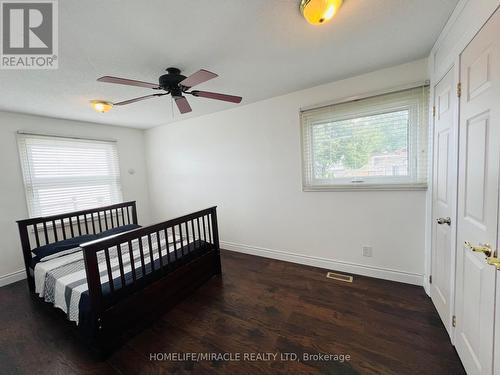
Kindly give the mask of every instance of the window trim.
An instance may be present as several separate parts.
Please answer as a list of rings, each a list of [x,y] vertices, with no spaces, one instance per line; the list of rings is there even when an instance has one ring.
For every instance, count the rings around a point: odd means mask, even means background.
[[[309,105],[299,108],[299,114],[306,111],[328,107],[335,105],[347,103],[359,100],[367,99],[379,96],[395,93],[401,91],[408,90],[431,85],[429,80],[424,81],[417,81],[412,83],[399,85],[384,89],[369,91],[361,94],[348,96],[328,101],[321,102],[313,105]]]
[[[357,184],[351,179],[350,183],[344,183],[340,182],[335,184],[322,183],[314,183],[314,178],[308,181],[308,173],[309,167],[306,155],[305,125],[301,115],[305,112],[331,107],[338,105],[347,104],[362,100],[393,94],[398,92],[420,88],[424,88],[429,89],[429,81],[427,81],[398,86],[391,89],[380,90],[354,96],[347,97],[313,106],[301,107],[299,111],[300,139],[301,143],[302,187],[302,192],[354,191],[424,191],[428,189],[428,182],[429,178],[428,169],[428,160],[425,164],[427,173],[425,182],[417,182],[411,181],[412,176],[415,172],[417,168],[409,167],[410,176],[393,177],[384,177],[386,180],[399,181],[401,182],[384,183],[380,183],[380,177],[363,177],[364,181],[368,180],[379,180],[374,183],[363,183]],[[424,128],[422,125],[408,129],[408,136],[418,138],[425,134],[428,138],[430,119],[430,114],[428,110],[424,114],[424,120],[428,125]],[[410,140],[408,143],[409,149],[408,154],[409,162],[414,165],[418,164],[417,158],[413,157],[419,152],[409,148],[416,147]],[[388,108],[381,108],[377,111],[369,112],[363,114],[369,116],[393,111]],[[349,115],[341,119],[335,119],[338,121],[349,119]],[[429,141],[426,140],[427,150],[429,150]],[[312,127],[309,127],[308,131],[312,132]],[[342,179],[347,182],[348,178]],[[427,97],[430,98],[430,92]],[[402,110],[405,106],[400,107]],[[423,105],[431,105],[428,103]]]

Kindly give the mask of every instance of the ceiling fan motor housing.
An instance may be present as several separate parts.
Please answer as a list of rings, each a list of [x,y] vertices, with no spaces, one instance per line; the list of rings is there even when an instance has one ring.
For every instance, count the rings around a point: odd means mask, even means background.
[[[187,76],[182,75],[180,70],[176,68],[168,68],[167,71],[169,73],[160,76],[159,80],[159,84],[161,88],[167,91],[171,91],[172,96],[182,96],[182,90],[178,83],[182,82]]]

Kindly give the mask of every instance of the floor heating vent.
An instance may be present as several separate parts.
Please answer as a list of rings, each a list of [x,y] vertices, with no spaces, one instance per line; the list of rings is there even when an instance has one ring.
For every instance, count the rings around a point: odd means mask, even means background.
[[[327,278],[345,282],[352,283],[353,281],[353,276],[336,273],[332,272],[328,272],[326,276]]]

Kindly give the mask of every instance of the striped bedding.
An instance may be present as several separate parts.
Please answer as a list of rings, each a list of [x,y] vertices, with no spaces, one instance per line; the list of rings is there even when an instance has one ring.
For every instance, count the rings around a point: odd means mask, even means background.
[[[82,249],[78,247],[69,252],[65,252],[62,256],[37,263],[34,272],[36,293],[46,301],[65,312],[69,320],[79,324],[79,306],[82,295],[88,291],[85,268]],[[109,250],[111,265],[115,288],[121,284],[118,258],[116,248]],[[129,253],[128,244],[124,243],[121,250],[124,274],[131,272],[131,261]],[[104,252],[99,252],[98,261],[102,284],[108,283],[108,277]],[[140,269],[142,265],[138,240],[133,240],[132,245],[132,251],[133,259],[136,270]],[[143,240],[143,249],[146,274],[151,271],[151,260],[148,241]],[[166,243],[164,233],[160,233],[160,242],[162,259],[166,257]],[[153,262],[159,259],[158,243],[154,237],[152,243]],[[174,237],[168,235],[169,253],[173,260],[174,254]],[[181,238],[177,235],[175,239],[177,248],[181,247]],[[183,239],[185,247],[188,241]],[[136,277],[140,277],[141,271]]]

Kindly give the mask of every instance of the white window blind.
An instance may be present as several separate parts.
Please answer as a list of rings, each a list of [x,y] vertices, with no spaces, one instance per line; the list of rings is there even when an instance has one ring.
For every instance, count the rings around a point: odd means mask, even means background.
[[[27,134],[18,134],[18,143],[29,213],[30,217],[46,216],[60,213],[86,209],[121,202],[122,197],[117,149],[116,142],[79,139]]]
[[[425,189],[427,180],[428,86],[425,86],[304,111],[301,112],[303,159],[303,187],[304,191],[347,189]]]

